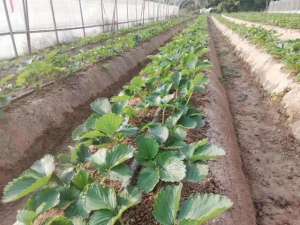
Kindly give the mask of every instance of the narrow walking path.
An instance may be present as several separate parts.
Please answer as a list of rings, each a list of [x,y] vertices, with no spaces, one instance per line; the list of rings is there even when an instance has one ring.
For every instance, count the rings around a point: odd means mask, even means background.
[[[243,63],[235,56],[230,45],[221,34],[212,26],[212,37],[216,46],[223,72],[223,82],[226,87],[235,126],[241,151],[241,157],[243,162],[244,172],[248,179],[257,213],[257,225],[300,225],[300,215],[299,211],[300,205],[300,146],[294,139],[291,134],[289,129],[284,124],[285,119],[279,106],[271,102],[268,98],[253,80],[249,72],[243,67]]]

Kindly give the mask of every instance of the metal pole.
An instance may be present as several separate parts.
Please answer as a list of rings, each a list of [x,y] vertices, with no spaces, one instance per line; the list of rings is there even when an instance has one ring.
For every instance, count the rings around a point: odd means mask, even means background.
[[[58,45],[59,43],[59,38],[58,34],[56,21],[55,16],[54,8],[53,4],[53,0],[50,0],[51,11],[52,15],[53,24],[55,31],[56,41]]]
[[[138,0],[136,0],[136,25],[138,22]]]
[[[154,22],[155,19],[155,10],[156,12],[155,7],[156,5],[153,0],[152,4],[153,2],[152,6],[153,4],[153,15],[152,16]]]
[[[30,32],[29,19],[28,8],[28,4],[27,0],[23,0],[23,8],[24,16],[26,31],[26,35],[27,39],[28,51],[30,55],[32,53],[31,46]]]
[[[150,13],[150,1],[148,0],[147,2],[148,12],[148,16],[147,17],[149,23]]]
[[[144,26],[145,18],[145,4],[146,4],[145,0],[143,0],[143,8],[142,11],[143,13],[142,22]]]
[[[129,20],[129,7],[128,3],[129,5],[128,0],[126,2],[127,15],[127,19],[128,29],[130,27]]]
[[[166,5],[167,7],[166,2],[166,0],[163,1],[164,6],[163,11],[163,20],[166,20],[166,15],[167,9]]]
[[[116,11],[116,0],[114,0],[114,4],[113,15],[111,23],[111,31],[114,32],[115,23]]]
[[[144,13],[145,9],[144,11],[145,7],[145,0],[143,0],[141,7],[141,15],[140,19],[141,19],[143,26],[144,24]]]
[[[169,19],[169,9],[170,5],[169,4],[169,0],[167,0],[167,19]]]
[[[159,20],[160,14],[159,16],[160,12],[160,0],[159,0],[157,6],[157,21]]]
[[[105,25],[104,24],[104,15],[103,4],[103,0],[101,0],[100,4],[101,2],[101,10],[102,24],[102,32],[104,32]]]
[[[116,8],[116,19],[117,31],[119,29],[119,25],[118,14],[118,0],[116,0],[116,4],[115,2]]]
[[[3,3],[5,11],[7,22],[9,28],[10,34],[11,39],[13,46],[15,57],[18,57],[18,54],[15,41],[13,33],[11,24],[9,15],[7,6],[6,1],[7,0],[3,0]]]
[[[84,21],[83,15],[82,8],[81,0],[79,0],[79,5],[80,11],[81,21],[83,29],[82,28],[83,32],[84,37],[86,37],[86,35]]]

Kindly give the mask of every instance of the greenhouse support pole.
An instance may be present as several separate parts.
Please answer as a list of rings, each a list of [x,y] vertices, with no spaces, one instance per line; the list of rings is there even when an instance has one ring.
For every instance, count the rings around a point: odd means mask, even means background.
[[[153,7],[153,13],[152,18],[154,22],[155,18],[156,6],[156,5],[154,1],[152,1],[153,5],[152,3]]]
[[[101,0],[100,5],[101,3],[101,11],[102,25],[102,31],[103,33],[105,28],[104,21],[104,15],[103,4],[103,0]]]
[[[127,0],[126,3],[127,17],[127,21],[128,29],[130,27],[129,18],[129,2],[128,1],[130,0]]]
[[[164,20],[168,19],[167,18],[166,15],[167,17],[167,0],[164,0]]]
[[[30,32],[29,19],[28,8],[28,4],[27,0],[23,0],[23,6],[24,18],[25,22],[26,34],[27,39],[28,51],[30,55],[32,53],[31,44]]]
[[[165,0],[162,0],[162,4],[161,9],[162,7],[161,11],[162,9],[162,15],[161,16],[163,21],[165,18]]]
[[[160,2],[159,0],[157,4],[157,8],[156,21],[160,20],[159,19],[159,17],[160,11],[159,13],[160,9]]]
[[[77,0],[79,1],[80,14],[81,18],[81,22],[82,26],[83,36],[86,37],[86,35],[84,21],[82,8],[82,4],[81,0]]]
[[[116,17],[117,11],[116,13],[117,7],[117,0],[114,0],[114,6],[113,15],[111,23],[111,31],[114,32],[115,30],[116,24],[115,20],[116,22]]]
[[[6,1],[7,0],[3,0],[3,3],[5,11],[7,22],[9,29],[11,40],[13,45],[14,53],[15,57],[18,57],[18,54],[15,41],[14,36],[12,29],[12,28],[9,15],[7,6]]]
[[[138,23],[138,0],[136,0],[136,23]]]
[[[55,29],[56,43],[59,44],[59,38],[58,34],[56,21],[54,9],[53,2],[53,0],[50,0],[50,4],[52,17],[54,29]]]
[[[145,0],[143,0],[142,9],[142,23],[144,26],[145,16]]]
[[[118,0],[115,0],[116,14],[116,23],[117,31],[119,29],[119,25],[118,14]]]
[[[169,9],[170,5],[169,4],[169,0],[167,0],[167,19],[169,19]]]
[[[148,11],[147,20],[149,23],[150,13],[150,1],[148,0],[147,3]]]

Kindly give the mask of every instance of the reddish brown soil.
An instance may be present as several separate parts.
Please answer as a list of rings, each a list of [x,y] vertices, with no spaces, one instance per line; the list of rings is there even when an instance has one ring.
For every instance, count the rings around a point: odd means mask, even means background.
[[[292,136],[290,131],[285,124],[285,118],[279,106],[270,100],[256,83],[253,82],[253,78],[243,64],[234,54],[230,45],[221,34],[213,27],[211,28],[214,42],[216,46],[222,68],[223,74],[222,80],[227,90],[229,100],[239,144],[240,146],[244,172],[250,184],[251,193],[256,210],[257,225],[300,225],[300,146]]]

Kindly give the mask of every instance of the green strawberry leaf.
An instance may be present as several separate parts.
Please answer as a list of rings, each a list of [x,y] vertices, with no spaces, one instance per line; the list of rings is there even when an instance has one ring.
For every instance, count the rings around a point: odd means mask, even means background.
[[[137,138],[137,145],[138,147],[137,158],[139,161],[150,160],[154,159],[157,154],[159,150],[159,144],[152,138],[150,138],[141,136]]]
[[[87,188],[85,192],[84,197],[85,206],[88,211],[92,211],[96,210],[105,209],[113,210],[116,208],[117,204],[116,193],[114,189],[110,188],[103,187],[97,184],[90,184]]]
[[[207,223],[207,222],[216,218],[232,207],[233,203],[227,197],[219,195],[213,194],[198,194],[191,197],[183,203],[182,207],[181,207],[178,219],[180,220],[180,225],[187,225],[194,224],[201,225]]]
[[[86,185],[90,184],[92,181],[92,180],[88,172],[84,170],[81,170],[77,172],[72,181],[72,182],[79,190],[83,190],[84,189]]]
[[[117,166],[132,158],[133,156],[134,149],[130,146],[122,144],[121,144],[114,148],[106,154],[106,163],[107,167],[111,169],[112,168]]]
[[[102,115],[107,114],[112,112],[112,107],[108,99],[106,98],[100,98],[98,99],[92,103],[91,102],[91,107],[94,112],[100,115]]]
[[[160,124],[152,124],[149,129],[149,131],[150,135],[151,135],[160,143],[165,143],[169,136],[169,131],[167,127],[163,126]]]
[[[205,145],[198,147],[195,151],[191,160],[193,161],[197,161],[201,160],[202,161],[215,160],[220,157],[225,155],[225,151],[221,148],[215,145],[211,144],[206,144],[208,145]]]
[[[38,192],[30,199],[26,205],[26,210],[34,211],[38,214],[48,211],[48,210],[53,208],[60,203],[60,194],[57,190],[49,188],[47,188]]]
[[[37,191],[48,183],[51,178],[53,171],[54,173],[55,166],[54,161],[54,157],[50,155],[45,155],[41,160],[37,161],[32,165],[30,169],[26,170],[21,176],[8,183],[8,185],[4,189],[3,197],[2,201],[5,203],[14,201],[19,199],[32,193]]]
[[[124,119],[120,116],[112,113],[108,113],[110,114],[106,114],[101,117],[97,119],[96,124],[96,130],[97,130],[105,134],[106,135],[111,136],[116,133],[122,124],[123,120]]]
[[[197,163],[187,164],[187,173],[186,180],[190,182],[197,183],[201,182],[207,177],[208,173],[208,165]]]
[[[37,216],[37,215],[34,211],[26,210],[19,210],[17,216],[17,222],[14,224],[21,225],[29,225],[33,224],[34,221]]]
[[[148,193],[152,191],[155,187],[159,181],[160,177],[159,174],[159,170],[156,168],[146,167],[141,170],[141,171],[138,178],[138,184],[137,182],[138,187],[146,193]]]
[[[156,199],[155,199],[153,215],[158,222],[163,225],[172,225],[176,224],[177,213],[179,209],[181,196],[182,184],[180,184],[176,186],[167,186],[162,190],[159,193]]]
[[[159,166],[160,175],[160,179],[166,182],[178,182],[182,180],[186,175],[186,169],[185,165],[181,156],[179,156],[177,152],[167,151],[169,152],[162,152],[158,154],[158,159],[157,159]]]

